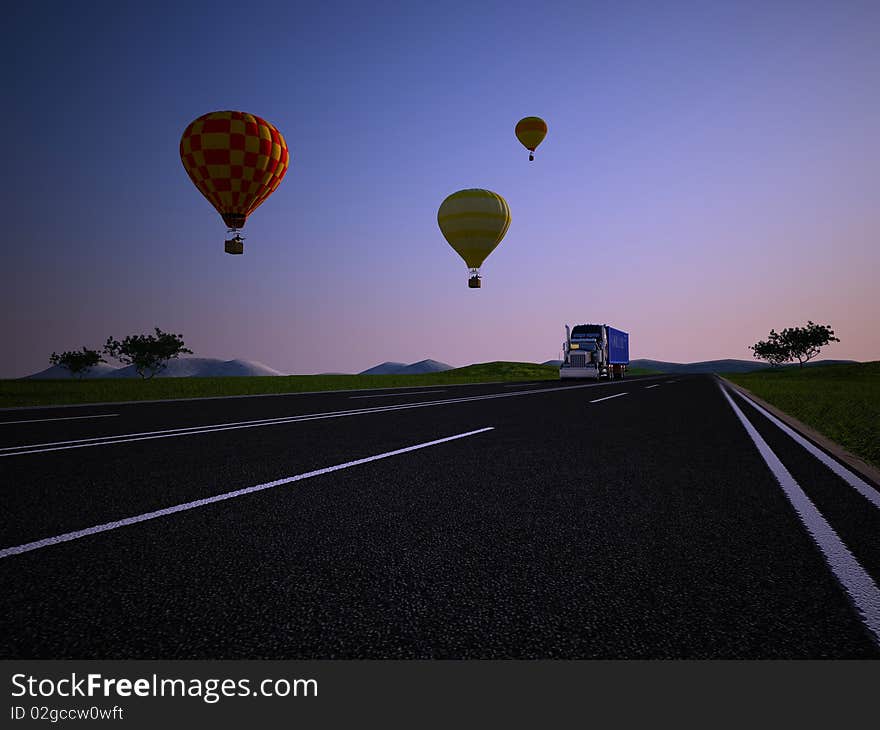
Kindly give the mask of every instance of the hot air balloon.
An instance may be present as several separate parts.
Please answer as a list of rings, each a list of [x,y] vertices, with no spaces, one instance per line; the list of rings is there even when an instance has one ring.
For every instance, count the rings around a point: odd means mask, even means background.
[[[520,142],[530,151],[529,160],[534,161],[534,151],[546,136],[548,129],[546,122],[542,119],[538,117],[527,117],[522,119],[516,124],[515,131],[516,136]]]
[[[479,268],[487,257],[500,243],[507,231],[511,219],[509,207],[503,197],[491,191],[482,189],[466,189],[451,194],[443,201],[438,212],[438,224],[442,233],[451,246],[464,260],[469,269],[470,276],[468,283],[469,288],[480,288],[481,284]]]
[[[185,170],[197,188],[217,210],[233,237],[224,244],[226,253],[243,254],[243,240],[237,231],[244,226],[248,216],[268,198],[281,182],[289,166],[289,151],[284,138],[274,126],[260,117],[240,111],[216,111],[204,115],[191,122],[184,132],[180,142],[180,156]]]

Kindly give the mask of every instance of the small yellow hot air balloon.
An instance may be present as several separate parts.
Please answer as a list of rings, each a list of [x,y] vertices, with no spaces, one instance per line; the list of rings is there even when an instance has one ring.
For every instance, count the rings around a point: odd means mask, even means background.
[[[491,191],[482,189],[466,189],[451,194],[442,203],[438,212],[438,224],[443,235],[455,251],[464,259],[470,274],[468,284],[469,288],[480,288],[481,284],[479,269],[488,255],[496,248],[507,232],[511,219],[509,207],[503,197]]]
[[[544,139],[548,131],[548,127],[545,121],[537,116],[522,118],[516,125],[515,130],[516,136],[522,145],[528,149],[530,153],[529,158],[530,162],[534,160],[534,152],[537,147]]]

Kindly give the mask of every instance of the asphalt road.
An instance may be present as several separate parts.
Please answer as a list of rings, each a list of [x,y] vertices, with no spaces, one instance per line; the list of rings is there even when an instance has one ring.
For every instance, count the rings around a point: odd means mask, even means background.
[[[725,396],[718,380],[708,376],[661,377],[593,384],[576,381],[463,386],[0,411],[0,658],[213,658],[880,658],[880,498],[873,483],[854,488],[737,395]]]

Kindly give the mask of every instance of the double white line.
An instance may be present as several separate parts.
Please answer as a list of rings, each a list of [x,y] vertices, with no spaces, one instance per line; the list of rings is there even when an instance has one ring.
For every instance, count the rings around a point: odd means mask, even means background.
[[[832,571],[855,605],[862,620],[874,636],[875,641],[880,645],[880,590],[871,577],[859,563],[832,527],[730,396],[727,389],[721,385],[722,392],[780,485],[808,532],[823,554]],[[819,450],[752,400],[739,393],[754,407],[861,493],[876,506],[880,508],[880,494],[864,481]]]

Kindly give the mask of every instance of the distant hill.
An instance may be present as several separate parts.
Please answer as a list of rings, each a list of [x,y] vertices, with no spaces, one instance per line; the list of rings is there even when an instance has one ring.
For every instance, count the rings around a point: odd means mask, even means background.
[[[674,363],[644,359],[630,361],[630,367],[648,369],[671,374],[722,373],[741,373],[764,369],[770,366],[766,362],[751,360],[726,359],[691,363]],[[845,364],[856,362],[849,360],[823,360],[807,363],[806,367],[826,365]],[[782,367],[799,367],[795,364]]]
[[[68,369],[60,365],[54,365],[44,370],[24,377],[23,379],[69,379],[80,376],[73,376]],[[90,369],[84,376],[84,378],[98,378],[105,377],[116,370],[113,366],[100,363]]]
[[[360,375],[396,374],[403,368],[408,366],[404,363],[387,361],[361,372]]]
[[[437,372],[442,372],[454,369],[450,365],[431,359],[427,359],[422,361],[408,365],[399,372],[402,374],[419,374]]]
[[[450,365],[431,359],[427,359],[422,361],[408,365],[403,363],[393,362],[385,362],[358,374],[364,375],[403,374],[420,374],[438,372],[442,372],[453,369]]]
[[[226,361],[215,358],[194,357],[174,359],[169,361],[166,368],[154,377],[238,377],[261,376],[280,376],[285,374],[258,362],[238,359]],[[128,366],[116,370],[103,377],[117,378],[140,377],[133,366]]]
[[[154,377],[225,377],[280,376],[285,374],[258,362],[238,359],[225,361],[215,358],[190,357],[169,360],[166,368]],[[99,364],[86,377],[91,378],[140,378],[133,365],[120,368]],[[55,366],[27,377],[32,379],[71,378],[69,371],[59,366]]]
[[[461,378],[470,377],[481,379],[489,377],[496,378],[545,379],[549,376],[558,378],[558,372],[548,366],[531,363],[503,361],[495,361],[486,363],[478,363],[451,370],[448,374]]]
[[[282,376],[286,374],[259,362],[239,359],[230,360],[196,357],[183,357],[169,361],[166,369],[154,377],[233,377]],[[455,370],[457,375],[481,375],[486,368],[514,372],[529,377],[542,377],[546,375],[546,367],[558,368],[562,363],[558,360],[549,360],[539,365],[526,363],[480,363],[456,369],[445,363],[430,359],[410,364],[388,361],[363,371],[359,375],[424,374]],[[769,365],[759,361],[728,359],[689,363],[675,363],[645,359],[637,359],[630,362],[630,368],[638,368],[673,374],[704,373],[742,373],[765,369]],[[84,378],[140,378],[133,366],[115,368],[107,364],[97,364]],[[28,376],[24,379],[69,379],[73,377],[66,368],[56,365]],[[855,362],[850,360],[822,360],[805,364],[807,367],[840,364],[851,364]],[[783,368],[797,367],[796,363]]]

